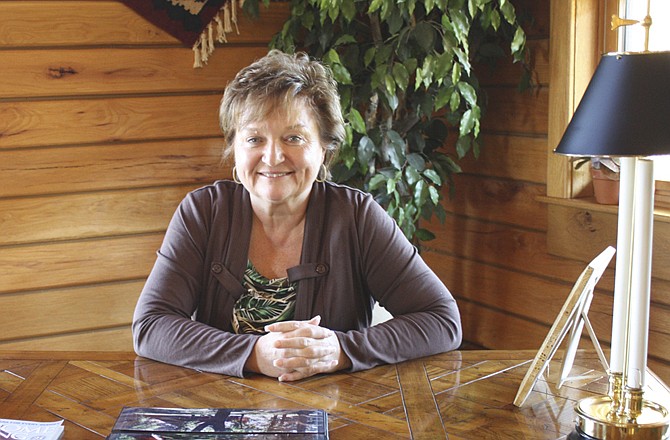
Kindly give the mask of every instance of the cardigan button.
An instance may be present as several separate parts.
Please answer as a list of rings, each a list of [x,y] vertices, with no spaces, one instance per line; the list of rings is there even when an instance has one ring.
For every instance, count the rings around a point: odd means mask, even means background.
[[[324,264],[317,264],[315,268],[315,272],[318,274],[322,274],[327,272],[327,266]]]
[[[221,263],[213,263],[211,267],[212,272],[213,272],[216,274],[218,274],[222,272],[223,271],[223,267]]]

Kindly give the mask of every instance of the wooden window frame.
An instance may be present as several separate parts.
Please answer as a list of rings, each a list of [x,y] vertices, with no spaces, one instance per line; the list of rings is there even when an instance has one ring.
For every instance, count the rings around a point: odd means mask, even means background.
[[[575,170],[569,158],[553,153],[560,140],[594,72],[603,53],[617,50],[617,33],[610,29],[610,17],[618,12],[620,0],[550,0],[550,84],[548,118],[547,197],[542,199],[547,203],[549,212],[548,219],[547,241],[548,251],[552,254],[588,262],[608,244],[616,244],[617,205],[599,205],[592,198],[591,180],[588,169]],[[670,241],[670,208],[657,204],[655,212],[655,247],[668,245]]]

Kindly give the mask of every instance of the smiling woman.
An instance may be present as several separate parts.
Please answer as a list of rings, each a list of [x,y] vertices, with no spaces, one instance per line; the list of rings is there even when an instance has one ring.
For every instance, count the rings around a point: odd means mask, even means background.
[[[223,374],[240,376],[251,371],[287,381],[345,369],[355,371],[455,349],[461,344],[460,314],[451,293],[430,269],[390,216],[368,193],[327,182],[327,170],[345,135],[336,84],[328,68],[304,54],[289,55],[273,51],[241,71],[225,90],[219,112],[228,156],[234,156],[236,182],[220,181],[190,193],[179,206],[169,226],[154,267],[140,296],[133,321],[134,342],[137,353],[157,360]],[[371,326],[373,304],[384,306],[394,317],[386,322]]]

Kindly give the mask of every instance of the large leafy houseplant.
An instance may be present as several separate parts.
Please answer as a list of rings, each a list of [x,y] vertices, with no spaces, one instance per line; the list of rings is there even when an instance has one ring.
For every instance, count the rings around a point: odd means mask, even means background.
[[[507,0],[291,0],[291,16],[271,43],[271,47],[288,52],[302,50],[328,63],[338,83],[347,131],[347,138],[332,168],[333,179],[369,191],[396,221],[409,239],[429,240],[434,234],[419,226],[420,219],[436,216],[443,222],[445,213],[442,203],[443,186],[453,193],[453,174],[461,171],[457,161],[469,153],[478,156],[480,148],[480,122],[486,107],[485,96],[473,69],[473,64],[505,56],[507,46],[515,62],[525,59],[525,34],[520,25],[513,5]],[[267,6],[269,0],[246,0],[244,6],[247,12],[257,15],[261,1]]]

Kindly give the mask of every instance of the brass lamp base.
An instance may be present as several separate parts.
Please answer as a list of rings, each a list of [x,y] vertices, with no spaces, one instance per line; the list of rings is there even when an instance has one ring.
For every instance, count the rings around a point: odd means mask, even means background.
[[[632,422],[628,417],[612,414],[612,399],[608,396],[598,396],[584,399],[580,401],[575,409],[577,415],[576,422],[577,431],[589,437],[602,440],[661,440],[670,439],[670,414],[666,408],[653,402],[643,400],[640,415]]]

